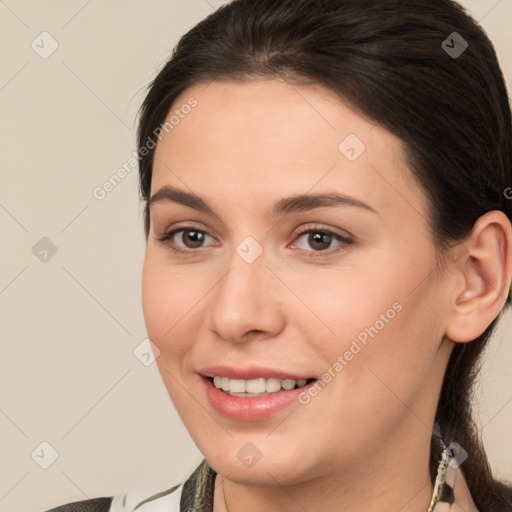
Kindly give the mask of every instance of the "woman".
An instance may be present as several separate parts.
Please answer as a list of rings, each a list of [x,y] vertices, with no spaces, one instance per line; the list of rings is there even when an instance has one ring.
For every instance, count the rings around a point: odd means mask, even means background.
[[[457,3],[447,0],[234,0],[198,24],[182,38],[170,59],[152,83],[142,106],[138,137],[141,195],[145,205],[146,256],[143,273],[143,307],[148,334],[154,345],[159,370],[175,407],[205,459],[187,481],[135,503],[129,494],[71,504],[55,510],[155,511],[401,511],[405,512],[512,511],[512,489],[494,479],[471,414],[471,393],[481,354],[510,298],[509,289],[512,273],[511,191],[512,153],[511,115],[505,83],[492,45],[480,27]]]

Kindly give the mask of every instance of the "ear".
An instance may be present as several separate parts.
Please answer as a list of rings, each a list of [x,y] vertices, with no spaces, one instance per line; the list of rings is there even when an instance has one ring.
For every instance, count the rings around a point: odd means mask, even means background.
[[[458,257],[456,265],[455,284],[450,302],[451,310],[447,320],[446,329],[446,337],[455,342],[469,342],[480,336],[501,311],[506,301],[509,292],[512,274],[512,230],[511,223],[503,212],[495,210],[487,213],[480,217],[475,224],[471,235],[460,247],[461,253]]]

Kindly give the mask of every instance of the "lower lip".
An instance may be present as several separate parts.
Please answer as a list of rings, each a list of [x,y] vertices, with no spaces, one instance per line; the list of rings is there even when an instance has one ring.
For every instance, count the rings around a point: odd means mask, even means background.
[[[214,386],[210,379],[202,376],[208,399],[213,408],[219,413],[228,418],[240,421],[255,421],[268,418],[290,405],[298,401],[298,396],[309,389],[316,381],[313,381],[305,386],[287,391],[286,390],[270,393],[268,395],[257,397],[239,397],[229,395]]]

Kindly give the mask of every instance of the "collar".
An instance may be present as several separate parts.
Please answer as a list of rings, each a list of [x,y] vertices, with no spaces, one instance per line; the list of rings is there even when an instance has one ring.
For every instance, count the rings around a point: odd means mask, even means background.
[[[466,512],[478,512],[459,464],[457,464],[452,451],[450,455],[449,447],[444,450],[439,464],[431,502],[426,512],[454,512],[460,510]],[[217,474],[204,459],[183,485],[180,503],[180,512],[189,512],[193,510],[197,512],[213,512],[213,499],[215,479]]]

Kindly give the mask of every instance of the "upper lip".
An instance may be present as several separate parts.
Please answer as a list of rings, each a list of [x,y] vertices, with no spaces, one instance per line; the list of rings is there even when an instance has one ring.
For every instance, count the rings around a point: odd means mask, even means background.
[[[203,367],[199,372],[202,375],[208,377],[214,377],[216,376],[227,377],[231,379],[240,379],[249,380],[259,378],[271,378],[290,379],[297,380],[313,378],[311,375],[300,375],[288,372],[282,370],[259,366],[237,367],[222,365]]]

